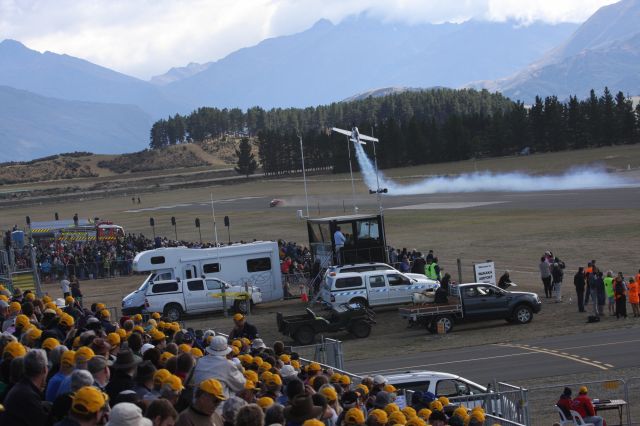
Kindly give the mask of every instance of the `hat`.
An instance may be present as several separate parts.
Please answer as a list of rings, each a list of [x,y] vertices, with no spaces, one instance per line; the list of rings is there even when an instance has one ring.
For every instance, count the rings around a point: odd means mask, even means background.
[[[321,389],[320,392],[329,402],[332,402],[337,401],[338,397],[336,390],[331,386],[326,386]]]
[[[388,417],[386,412],[380,409],[375,409],[369,412],[369,417],[373,417],[376,422],[384,425],[384,424],[388,423]]]
[[[304,421],[302,426],[324,426],[324,424],[323,422],[319,420],[314,418],[315,419],[311,419]]]
[[[104,370],[108,365],[108,362],[106,358],[102,356],[98,355],[99,356],[95,356],[89,360],[87,367],[88,371],[92,374],[95,374],[99,372]]]
[[[391,413],[390,413],[388,418],[389,422],[389,423],[394,425],[396,424],[405,425],[407,420],[406,419],[405,415],[400,411],[395,411]]]
[[[316,362],[311,362],[308,367],[308,370],[311,371],[319,372],[322,369],[320,364]]]
[[[384,409],[387,405],[391,403],[391,401],[390,394],[384,391],[381,391],[376,394],[375,402],[374,400],[374,406],[377,408]]]
[[[101,338],[95,338],[91,344],[91,347],[96,354],[108,354],[111,348],[111,346],[105,339]]]
[[[585,386],[581,386],[579,389],[579,394],[587,394],[588,392],[588,388]]]
[[[136,379],[139,383],[144,382],[148,380],[152,380],[155,372],[156,372],[156,368],[151,361],[147,360],[140,363],[137,367],[136,375]]]
[[[375,375],[373,379],[373,383],[377,385],[381,385],[386,383],[387,381],[387,379],[381,375]]]
[[[109,416],[109,420],[105,426],[151,426],[152,422],[150,419],[143,417],[141,408],[134,404],[129,402],[122,402],[113,406]]]
[[[341,397],[341,401],[342,405],[346,406],[356,404],[358,400],[358,394],[354,391],[345,391]]]
[[[161,341],[165,339],[166,337],[166,335],[162,332],[156,329],[152,329],[150,333],[150,334],[152,341]]]
[[[204,355],[201,349],[194,347],[192,349],[191,347],[190,353],[196,358],[200,358]]]
[[[114,332],[107,334],[107,340],[109,344],[113,347],[114,346],[119,346],[121,342],[121,338],[119,334],[115,332]]]
[[[41,330],[34,326],[33,326],[27,331],[26,336],[30,339],[32,343],[39,339],[42,335],[42,330]]]
[[[394,403],[389,403],[383,408],[385,412],[390,415],[391,414],[394,412],[396,412],[400,411],[400,409],[398,405]]]
[[[106,308],[106,305],[103,303],[96,303],[95,310],[96,308],[96,312],[98,312]]]
[[[140,352],[143,356],[145,352],[150,349],[155,348],[155,346],[149,343],[144,343],[146,344],[143,344],[140,350]]]
[[[75,365],[75,351],[73,350],[68,350],[64,352],[63,352],[61,356],[60,362],[61,366],[72,367]]]
[[[441,402],[439,400],[435,400],[430,403],[430,407],[429,408],[433,411],[441,411],[443,410],[443,406]]]
[[[26,355],[26,348],[20,343],[16,341],[11,341],[4,346],[3,356],[8,353],[13,358],[17,358],[22,357]]]
[[[259,338],[255,338],[257,339],[254,339],[251,345],[251,349],[253,349],[253,350],[266,348],[266,346],[263,340]]]
[[[212,378],[202,381],[199,385],[199,389],[213,396],[222,401],[227,400],[227,398],[224,394],[222,384],[217,380]]]
[[[225,356],[232,351],[229,347],[226,339],[222,336],[215,336],[212,340],[210,344],[206,349],[206,352],[211,355],[221,356]]]
[[[257,400],[257,404],[264,410],[270,407],[274,404],[274,400],[272,398],[264,396],[265,397],[262,397]]]
[[[74,362],[76,364],[80,363],[87,362],[92,359],[95,355],[94,351],[89,347],[85,346],[81,346],[75,353]]]
[[[58,346],[62,345],[61,344],[58,340],[52,337],[50,337],[45,339],[41,345],[43,349],[51,350]]]
[[[290,355],[286,354],[281,354],[279,357],[280,360],[285,364],[289,364],[291,360],[291,359]]]
[[[369,388],[364,384],[362,383],[357,385],[355,390],[358,391],[359,391],[364,395],[368,395],[369,392]]]
[[[407,406],[403,408],[402,407],[401,411],[405,416],[407,419],[411,419],[417,416],[417,413],[415,409],[409,406]]]
[[[29,327],[30,323],[29,319],[26,315],[20,314],[16,316],[15,321],[15,327],[18,328],[25,329]]]
[[[297,360],[291,360],[291,366],[293,366],[296,370],[300,370],[300,362]]]
[[[252,381],[248,379],[245,382],[244,390],[253,390],[257,389],[256,386],[256,384]]]
[[[164,387],[164,385],[168,385],[173,391],[178,392],[182,391],[184,388],[182,381],[178,376],[171,374],[170,376],[166,378],[164,382],[162,383]]]
[[[109,319],[110,317],[110,312],[106,309],[102,309],[100,312],[100,314],[101,318],[105,319]]]
[[[46,304],[47,303],[52,301],[52,298],[48,295],[44,295],[42,298],[42,302]]]
[[[253,381],[254,383],[258,382],[259,379],[257,374],[255,371],[251,370],[247,370],[244,372],[244,376],[249,380]]]
[[[417,414],[418,416],[419,417],[426,421],[428,421],[432,413],[432,411],[431,410],[427,408],[422,408],[424,409],[420,409]]]
[[[107,395],[95,387],[91,386],[84,386],[73,394],[71,406],[72,411],[81,414],[97,413],[99,411],[103,408],[109,399]]]
[[[141,314],[134,314],[131,319],[135,322],[141,322],[143,318]]]
[[[168,379],[168,377],[172,374],[166,369],[157,369],[153,375],[153,380],[155,385],[160,385]]]
[[[155,312],[151,313],[151,318],[157,320],[158,320],[162,317],[161,316],[159,312]]]
[[[190,345],[183,343],[178,346],[179,353],[190,353],[191,347]]]
[[[75,303],[73,302],[75,301],[73,297],[69,295],[65,297],[65,302],[67,305]]]
[[[339,379],[339,383],[342,385],[349,385],[351,384],[351,380],[349,376],[345,375],[341,375]]]
[[[21,304],[17,302],[14,301],[9,304],[9,312],[10,314],[18,312],[21,310]]]
[[[60,316],[59,323],[60,324],[68,327],[72,327],[75,323],[75,322],[74,318],[70,315],[66,313],[64,313]]]
[[[427,424],[425,420],[421,418],[416,416],[409,419],[405,425],[406,426],[427,426]]]
[[[366,423],[363,412],[357,408],[352,408],[347,411],[342,422],[346,424],[359,425]]]
[[[453,411],[453,415],[451,416],[457,416],[463,419],[467,416],[467,408],[463,406],[459,406]]]
[[[280,372],[280,376],[281,375],[283,379],[285,379],[297,376],[297,373],[294,367],[290,365],[285,365],[281,368]]]
[[[281,377],[277,374],[273,374],[265,380],[265,384],[268,386],[280,386],[282,385],[282,381]]]
[[[244,315],[241,314],[241,313],[237,313],[233,316],[233,320],[236,321],[241,321],[245,319]]]
[[[306,420],[318,418],[322,412],[324,408],[314,405],[311,396],[307,394],[302,394],[295,397],[294,398],[289,406],[285,407],[283,412],[286,420],[300,423]]]
[[[133,355],[133,351],[126,349],[128,350],[120,350],[117,354],[116,360],[112,366],[115,369],[128,369],[134,367],[137,363]]]
[[[444,406],[442,407],[449,405],[450,403],[449,399],[445,396],[440,396],[438,399],[438,401]]]

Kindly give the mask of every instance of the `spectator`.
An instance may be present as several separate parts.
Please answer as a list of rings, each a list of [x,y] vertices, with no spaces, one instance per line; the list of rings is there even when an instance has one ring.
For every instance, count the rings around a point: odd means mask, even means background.
[[[231,392],[238,392],[244,389],[246,379],[238,366],[225,357],[232,351],[229,347],[226,339],[222,336],[214,336],[210,345],[206,350],[206,355],[199,359],[194,370],[192,382],[197,383],[201,383],[208,379],[215,379],[222,383],[225,399],[229,397]]]
[[[229,334],[229,341],[242,338],[247,338],[252,341],[258,337],[258,331],[256,327],[246,321],[246,319],[244,315],[240,313],[236,313],[233,317],[234,327]]]
[[[615,280],[614,288],[615,308],[615,314],[617,319],[621,318],[619,317],[627,318],[627,311],[626,307],[627,299],[626,293],[627,294],[626,288],[623,277],[620,273]]]
[[[582,386],[579,390],[579,394],[572,402],[571,406],[574,411],[578,412],[586,423],[590,423],[596,426],[603,426],[603,418],[595,414],[595,410],[591,400],[588,396],[588,390],[586,386]]]
[[[564,390],[556,404],[562,411],[565,417],[568,419],[572,418],[570,411],[572,408],[572,397],[571,399],[572,392],[570,388],[566,387],[565,386]]]
[[[178,416],[178,414],[170,402],[164,399],[156,399],[151,401],[145,413],[145,417],[151,420],[153,426],[166,426],[174,424]]]
[[[546,256],[542,256],[540,260],[539,266],[540,276],[543,283],[545,295],[546,298],[552,298],[552,292],[551,279],[552,281],[551,272],[551,268]]]
[[[108,425],[111,426],[151,426],[152,422],[147,418],[143,417],[141,408],[133,403],[127,402],[123,402],[115,405],[110,414]]]
[[[42,392],[46,385],[46,379],[48,370],[47,363],[47,359],[45,351],[40,349],[31,349],[24,357],[24,368],[23,377],[9,392],[4,400],[5,412],[0,414],[0,419],[2,424],[19,426],[26,425],[40,426],[47,423],[48,415],[48,410],[42,399]]]
[[[629,303],[631,304],[634,317],[640,317],[640,292],[639,285],[638,281],[632,277],[629,277],[628,292]]]
[[[101,392],[97,388],[90,386],[86,386],[78,390],[73,396],[70,409],[67,417],[55,425],[57,426],[74,426],[79,424],[83,426],[96,426],[104,423],[103,418],[107,411],[105,408],[107,405],[107,395]]]
[[[184,411],[177,418],[176,426],[206,425],[217,426],[223,426],[224,422],[222,418],[216,411],[217,407],[224,401],[228,399],[223,390],[222,384],[218,380],[212,379],[208,379],[199,383],[194,395],[193,403]],[[260,416],[262,414],[260,409]]]
[[[609,270],[606,275],[603,279],[605,291],[608,303],[608,311],[611,316],[615,315],[615,304],[614,283],[613,272]]]
[[[585,312],[584,305],[585,278],[584,271],[584,267],[579,267],[578,272],[574,276],[574,285],[576,292],[577,298],[578,312]]]

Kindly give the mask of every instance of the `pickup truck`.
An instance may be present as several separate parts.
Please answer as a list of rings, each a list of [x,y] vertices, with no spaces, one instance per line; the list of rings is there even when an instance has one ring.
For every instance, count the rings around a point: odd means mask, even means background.
[[[359,304],[347,304],[345,303],[333,308],[330,314],[324,316],[319,316],[309,308],[306,308],[306,313],[300,315],[284,316],[280,313],[277,313],[277,324],[278,330],[284,335],[291,337],[297,342],[302,345],[309,345],[315,340],[315,336],[320,333],[335,332],[346,329],[357,338],[364,338],[369,336],[374,320],[375,314],[370,310],[364,306]]]
[[[399,313],[401,317],[407,319],[411,325],[418,324],[425,326],[430,333],[438,333],[438,325],[446,333],[452,331],[454,324],[469,321],[504,319],[510,322],[525,324],[531,321],[534,313],[538,313],[541,309],[541,302],[537,294],[525,292],[513,292],[504,290],[492,284],[480,283],[457,284],[450,287],[450,295],[446,304],[437,304],[433,303],[417,304],[400,308]]]
[[[123,314],[130,315],[138,312],[142,309],[148,312],[163,312],[165,317],[170,321],[176,321],[186,314],[196,314],[223,310],[224,306],[222,296],[224,291],[227,306],[238,312],[246,313],[249,307],[262,302],[262,296],[260,288],[252,286],[248,286],[248,295],[243,286],[232,286],[218,278],[199,278],[184,280],[174,279],[164,280],[152,273],[138,289],[123,298],[122,305]]]

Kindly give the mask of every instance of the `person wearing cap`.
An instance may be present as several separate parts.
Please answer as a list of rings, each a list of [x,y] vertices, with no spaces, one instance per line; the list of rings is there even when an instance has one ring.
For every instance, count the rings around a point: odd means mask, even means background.
[[[362,426],[365,424],[365,420],[364,413],[360,409],[356,408],[350,408],[345,413],[341,424],[348,426]]]
[[[137,366],[136,377],[135,376],[136,385],[134,389],[133,389],[141,400],[153,399],[152,394],[154,386],[154,380],[153,380],[156,369],[154,365],[149,361],[144,361]]]
[[[49,379],[45,394],[45,399],[50,402],[54,401],[57,395],[59,387],[66,378],[70,376],[74,369],[75,363],[75,351],[71,350],[67,350],[61,355],[60,362],[60,366],[58,372]]]
[[[127,349],[128,350],[121,350],[118,354],[116,360],[111,367],[112,373],[110,380],[105,389],[105,390],[109,397],[112,404],[121,391],[134,388],[135,384],[133,377],[136,371],[136,367],[138,363],[134,357],[132,351]]]
[[[323,408],[319,406],[314,405],[311,395],[302,393],[292,398],[290,405],[286,406],[284,410],[284,416],[287,422],[287,426],[300,426],[306,421],[312,419],[319,419],[323,412]]]
[[[3,402],[5,409],[4,413],[0,413],[0,424],[5,425],[27,425],[40,426],[46,424],[48,419],[48,414],[43,403],[42,396],[42,392],[45,387],[48,370],[47,359],[45,351],[40,349],[32,349],[23,357],[23,371],[22,378],[19,382],[15,384],[7,394]]]
[[[232,341],[236,339],[246,338],[250,340],[255,340],[258,336],[258,332],[257,328],[253,325],[247,322],[245,316],[240,313],[236,313],[233,317],[234,327],[229,334],[229,341]]]
[[[175,424],[177,426],[207,425],[216,426],[223,426],[224,422],[222,418],[216,411],[219,405],[228,398],[224,392],[222,383],[215,379],[208,379],[199,383],[195,391],[193,401],[188,408],[180,413]]]
[[[215,379],[222,384],[225,397],[228,397],[232,393],[241,392],[245,388],[246,379],[243,374],[241,365],[228,360],[226,356],[232,351],[227,342],[224,336],[214,336],[206,350],[205,356],[199,358],[194,369],[192,379],[193,383],[201,383],[208,379]]]
[[[97,355],[92,358],[88,363],[87,368],[91,374],[94,380],[93,385],[94,386],[102,391],[105,389],[109,381],[110,377],[109,361],[103,356]]]
[[[388,422],[388,416],[386,412],[381,409],[377,408],[369,412],[366,422],[366,426],[385,426]]]
[[[21,310],[21,304],[16,301],[11,301],[8,306],[8,314],[3,323],[2,328],[2,332],[6,332],[9,328],[13,326],[15,318],[20,314]]]
[[[163,382],[160,392],[160,397],[169,400],[175,407],[180,397],[180,396],[185,388],[183,383],[181,379],[177,376],[172,374]]]
[[[96,426],[100,424],[104,424],[103,417],[107,411],[106,409],[108,399],[107,395],[102,392],[98,389],[92,386],[86,386],[81,388],[72,396],[71,403],[71,408],[68,412],[68,416],[55,426],[75,426],[79,425],[86,426]]]
[[[144,417],[141,408],[136,404],[129,402],[122,402],[115,405],[114,406],[109,415],[109,421],[105,426],[152,426],[152,422],[149,418]]]
[[[596,415],[594,406],[593,405],[591,399],[588,395],[588,389],[585,385],[579,388],[579,394],[573,400],[571,405],[571,409],[579,413],[582,417],[585,423],[589,424],[590,423],[596,426],[603,426],[603,418]]]
[[[2,328],[3,324],[5,320],[9,315],[9,305],[7,301],[5,300],[0,299],[0,331]]]
[[[280,374],[271,374],[263,381],[265,386],[265,390],[263,396],[269,397],[276,402],[281,395],[281,391],[283,383]]]

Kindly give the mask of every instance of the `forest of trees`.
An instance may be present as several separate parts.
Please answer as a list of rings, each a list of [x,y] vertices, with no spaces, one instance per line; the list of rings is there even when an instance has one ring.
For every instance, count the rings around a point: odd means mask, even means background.
[[[311,108],[272,109],[267,111],[255,106],[244,112],[238,109],[201,108],[186,116],[177,115],[155,123],[151,130],[151,148],[189,142],[196,142],[230,133],[259,136],[259,158],[265,174],[282,174],[301,170],[299,135],[303,141],[307,169],[330,169],[336,172],[348,171],[348,154],[345,135],[331,134],[330,127],[350,128],[355,122],[362,133],[371,134],[379,138],[378,159],[381,168],[460,160],[477,157],[513,154],[528,146],[533,151],[554,151],[611,145],[638,143],[640,136],[640,104],[634,109],[631,101],[621,91],[614,96],[606,87],[600,97],[591,90],[589,98],[582,100],[572,97],[565,103],[552,96],[544,98],[537,97],[533,105],[529,106],[508,99],[499,94],[472,90],[435,89],[333,104]]]

